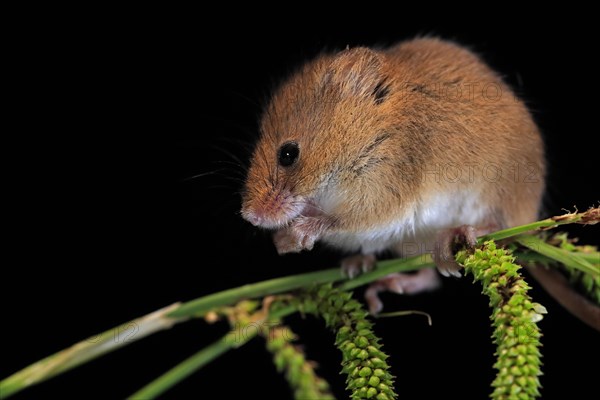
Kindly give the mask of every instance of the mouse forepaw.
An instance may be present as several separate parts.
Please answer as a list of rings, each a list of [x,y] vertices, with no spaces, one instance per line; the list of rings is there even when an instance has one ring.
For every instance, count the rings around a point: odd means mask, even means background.
[[[288,253],[294,253],[302,251],[301,243],[292,230],[288,227],[279,230],[274,233],[273,237],[273,241],[277,251],[280,255]]]
[[[325,223],[318,218],[312,217],[298,217],[288,226],[275,232],[273,240],[279,254],[299,252],[303,250],[312,250],[317,240],[319,240],[323,232],[327,227]]]
[[[455,228],[441,230],[438,234],[435,248],[432,255],[438,269],[441,274],[447,277],[451,276],[461,277],[460,271],[461,267],[455,260],[455,253],[464,247],[473,248],[477,243],[477,238],[476,229],[470,225],[463,225]]]

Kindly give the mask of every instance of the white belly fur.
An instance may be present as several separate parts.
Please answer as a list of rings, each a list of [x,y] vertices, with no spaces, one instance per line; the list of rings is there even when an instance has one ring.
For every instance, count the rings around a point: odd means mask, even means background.
[[[491,210],[486,206],[479,193],[467,192],[451,193],[436,194],[413,206],[402,216],[386,224],[358,233],[348,233],[340,232],[327,235],[322,239],[325,243],[337,248],[354,252],[359,251],[365,254],[377,253],[386,250],[393,250],[404,253],[405,256],[432,251],[436,233],[441,229],[456,227],[462,225],[470,225],[477,226],[484,223]]]

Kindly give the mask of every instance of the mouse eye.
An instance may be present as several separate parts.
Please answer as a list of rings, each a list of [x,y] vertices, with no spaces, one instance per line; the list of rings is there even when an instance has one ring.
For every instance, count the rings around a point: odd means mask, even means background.
[[[299,155],[299,145],[295,142],[287,142],[282,145],[279,149],[278,154],[278,161],[281,166],[286,167],[292,165],[297,159]]]

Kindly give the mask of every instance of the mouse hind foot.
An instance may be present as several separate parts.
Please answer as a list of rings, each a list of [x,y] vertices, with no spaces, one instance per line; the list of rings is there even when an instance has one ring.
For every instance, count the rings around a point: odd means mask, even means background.
[[[351,279],[358,275],[362,273],[368,272],[374,269],[376,263],[376,259],[375,255],[371,254],[359,254],[353,256],[347,257],[343,259],[341,264],[342,274],[347,277]]]
[[[464,247],[473,248],[477,243],[477,236],[478,232],[475,227],[468,225],[463,225],[455,228],[445,229],[438,232],[435,246],[432,257],[440,273],[444,276],[451,276],[461,277],[460,271],[461,267],[455,260],[455,253]]]
[[[440,273],[446,277],[450,276],[461,277],[460,271],[461,267],[455,260],[456,253],[463,248],[472,249],[477,245],[477,237],[499,229],[501,225],[494,223],[489,223],[482,226],[463,225],[458,227],[440,230],[437,235],[434,249],[432,253],[432,257]]]
[[[405,273],[394,273],[372,283],[365,292],[365,299],[371,314],[378,314],[383,308],[383,304],[379,297],[379,293],[387,291],[399,294],[405,294],[409,295],[437,289],[440,284],[440,279],[434,268],[426,268],[420,270],[413,274]]]

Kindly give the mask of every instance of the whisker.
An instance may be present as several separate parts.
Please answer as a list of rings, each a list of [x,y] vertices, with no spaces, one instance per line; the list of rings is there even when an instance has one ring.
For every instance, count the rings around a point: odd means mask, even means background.
[[[212,148],[228,157],[237,163],[238,164],[233,164],[237,166],[237,167],[246,168],[246,162],[241,160],[239,156],[234,153],[230,150],[213,144]],[[220,160],[217,162],[225,162],[228,160]]]
[[[225,189],[230,190],[231,188],[231,187],[223,185],[210,185],[212,186],[207,186],[206,189]]]
[[[186,182],[195,179],[207,176],[216,175],[222,171],[216,170],[218,171],[210,171],[193,175],[189,177],[181,179],[182,182]]]

